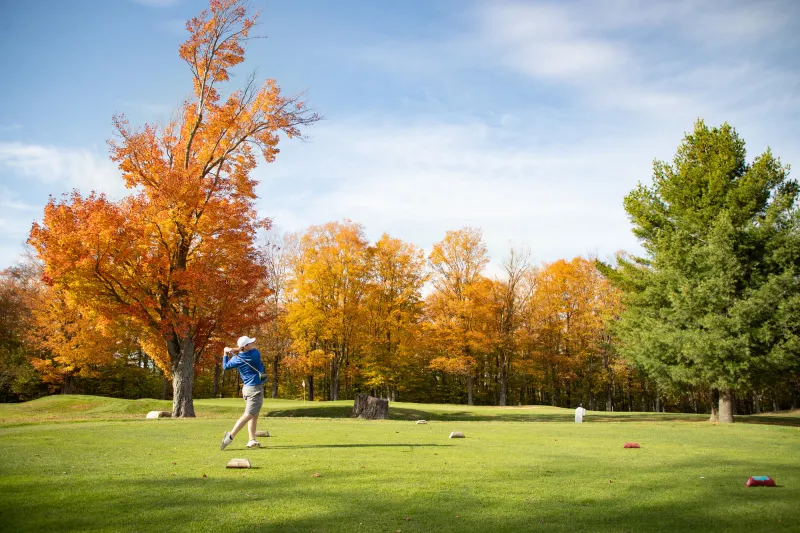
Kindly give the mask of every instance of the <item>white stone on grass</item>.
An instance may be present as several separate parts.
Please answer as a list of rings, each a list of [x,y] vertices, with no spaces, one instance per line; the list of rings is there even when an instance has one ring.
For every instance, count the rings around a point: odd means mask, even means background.
[[[150,411],[146,416],[147,419],[168,418],[171,417],[171,412],[165,411]]]
[[[227,463],[227,468],[244,468],[248,469],[251,468],[251,464],[249,460],[245,458],[233,458]]]
[[[256,431],[255,436],[258,437],[269,437],[271,436],[268,430],[258,430],[260,431]]]
[[[449,437],[450,438],[465,438],[465,436],[462,432],[456,431],[453,432],[452,431]]]
[[[427,421],[425,420],[419,420],[415,422],[418,425],[422,425],[427,424]]]

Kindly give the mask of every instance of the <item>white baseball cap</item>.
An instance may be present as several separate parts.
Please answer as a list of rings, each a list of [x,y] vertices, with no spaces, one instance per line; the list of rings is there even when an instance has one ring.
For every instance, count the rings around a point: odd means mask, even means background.
[[[257,340],[254,338],[250,338],[247,336],[241,336],[237,341],[237,347],[242,348],[248,344],[255,342]]]

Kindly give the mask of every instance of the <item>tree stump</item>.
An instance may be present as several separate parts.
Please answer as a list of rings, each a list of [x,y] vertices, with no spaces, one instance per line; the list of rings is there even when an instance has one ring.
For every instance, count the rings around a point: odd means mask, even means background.
[[[355,418],[372,419],[388,419],[388,400],[380,398],[373,397],[366,394],[357,394],[355,399],[352,417]]]

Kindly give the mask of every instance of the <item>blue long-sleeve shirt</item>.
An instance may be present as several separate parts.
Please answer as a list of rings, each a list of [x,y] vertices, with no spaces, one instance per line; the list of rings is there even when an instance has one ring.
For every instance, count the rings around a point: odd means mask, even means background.
[[[260,353],[257,349],[253,349],[229,358],[227,354],[223,356],[223,366],[225,370],[237,368],[240,373],[244,386],[258,386],[263,383],[259,377],[259,372],[265,372]],[[245,364],[245,361],[254,367],[257,371]]]

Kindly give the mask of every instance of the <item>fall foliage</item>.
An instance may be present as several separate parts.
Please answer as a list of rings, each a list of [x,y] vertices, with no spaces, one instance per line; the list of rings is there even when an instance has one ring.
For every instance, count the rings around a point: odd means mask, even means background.
[[[329,362],[330,400],[338,400],[341,373],[352,359],[358,356],[364,333],[364,317],[366,312],[363,303],[368,289],[369,275],[368,243],[360,225],[347,221],[311,227],[301,238],[299,256],[295,265],[295,273],[291,286],[291,302],[288,307],[288,320],[295,339],[295,351],[314,361],[313,367],[327,358]]]
[[[194,416],[192,393],[194,369],[208,351],[216,353],[226,339],[257,328],[265,321],[263,307],[267,292],[265,263],[254,244],[256,231],[270,227],[269,221],[259,218],[254,206],[256,182],[249,176],[260,154],[268,163],[275,159],[280,134],[299,136],[301,127],[319,119],[299,99],[283,97],[274,79],[257,86],[252,76],[243,87],[222,98],[219,86],[229,80],[229,69],[244,61],[244,49],[256,21],[240,0],[213,0],[209,9],[187,23],[190,38],[180,47],[180,57],[188,64],[192,77],[194,98],[183,103],[173,120],[163,126],[145,125],[140,131],[130,126],[123,114],[114,118],[117,137],[110,142],[112,160],[117,162],[131,194],[117,203],[92,193],[85,197],[77,192],[59,202],[53,199],[47,204],[42,224],[34,224],[29,240],[45,265],[44,277],[53,288],[110,322],[117,316],[131,317],[130,328],[161,368],[173,376],[173,416]]]

